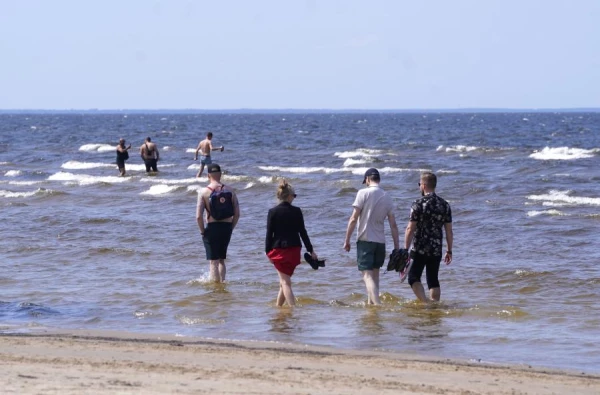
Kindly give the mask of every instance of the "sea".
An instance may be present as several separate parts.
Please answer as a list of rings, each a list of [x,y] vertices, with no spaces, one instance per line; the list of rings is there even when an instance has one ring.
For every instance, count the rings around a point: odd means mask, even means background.
[[[33,333],[55,329],[113,330],[138,333],[323,346],[465,360],[476,362],[562,369],[600,374],[600,112],[565,112],[275,113],[166,113],[116,111],[112,113],[10,113],[0,114],[0,333]],[[437,193],[452,206],[454,235],[453,262],[440,268],[442,302],[429,305],[416,302],[410,287],[395,272],[381,273],[381,307],[367,306],[365,287],[356,265],[355,247],[347,254],[342,246],[355,195],[362,186],[363,173],[371,166],[380,169],[383,187],[391,196],[402,238],[412,202],[419,197],[419,174],[430,170],[438,175]],[[195,216],[198,191],[207,184],[206,172],[198,179],[199,162],[193,160],[195,149],[209,130],[214,133],[213,143],[225,150],[213,153],[213,161],[222,165],[224,183],[236,189],[241,207],[241,218],[230,243],[225,284],[208,282],[208,265]],[[276,187],[283,177],[294,186],[315,251],[327,264],[315,272],[308,264],[299,265],[292,279],[298,307],[277,309],[278,274],[263,254],[267,211],[276,204]],[[147,175],[138,150],[148,135],[160,150],[159,174]],[[115,166],[115,148],[120,137],[133,145],[123,178]],[[393,247],[387,228],[387,252]]]

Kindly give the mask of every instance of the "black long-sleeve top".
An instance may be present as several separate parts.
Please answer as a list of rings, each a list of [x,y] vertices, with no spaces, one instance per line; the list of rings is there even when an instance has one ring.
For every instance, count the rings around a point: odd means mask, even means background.
[[[302,212],[300,208],[293,206],[287,202],[283,202],[278,205],[270,209],[268,213],[266,238],[265,243],[265,252],[267,253],[275,248],[298,247],[302,246],[300,237],[309,253],[313,253],[313,248],[306,230]]]

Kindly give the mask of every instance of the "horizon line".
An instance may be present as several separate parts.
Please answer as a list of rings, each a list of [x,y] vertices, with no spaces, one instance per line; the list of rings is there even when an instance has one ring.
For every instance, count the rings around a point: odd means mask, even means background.
[[[102,109],[96,108],[78,109],[74,108],[68,109],[0,109],[0,113],[14,113],[41,112],[50,113],[54,112],[87,113],[111,113],[134,112],[169,112],[218,113],[229,112],[254,113],[274,112],[279,113],[288,112],[299,113],[303,112],[336,113],[412,113],[435,112],[541,112],[600,112],[600,107],[558,107],[538,108],[534,107],[526,108],[494,107],[467,107],[465,108],[424,108],[394,109],[373,109],[351,108],[336,109],[332,108],[233,108],[211,109],[185,108],[146,108]]]

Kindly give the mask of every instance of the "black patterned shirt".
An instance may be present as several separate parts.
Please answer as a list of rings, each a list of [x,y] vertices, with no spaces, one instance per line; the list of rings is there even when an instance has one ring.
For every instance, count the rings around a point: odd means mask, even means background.
[[[417,253],[428,256],[442,256],[443,228],[444,224],[452,222],[452,217],[450,205],[445,200],[433,193],[430,193],[418,199],[411,205],[410,222],[417,222],[417,225],[414,237],[413,248]]]

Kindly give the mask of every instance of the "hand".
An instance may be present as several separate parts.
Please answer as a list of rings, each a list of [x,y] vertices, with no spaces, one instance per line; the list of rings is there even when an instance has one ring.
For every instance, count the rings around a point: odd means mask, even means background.
[[[131,148],[131,144],[129,144],[129,147],[128,145],[127,150]]]
[[[193,157],[195,158],[192,160],[197,161],[197,157]]]
[[[223,152],[224,150],[224,146],[221,146],[220,151]]]
[[[351,248],[350,243],[347,241],[345,241],[343,247],[346,252],[350,252]]]
[[[317,253],[313,251],[311,254],[312,259],[316,261],[317,259],[318,261],[318,255],[316,254]]]
[[[452,262],[452,253],[446,252],[446,253],[444,257],[444,262],[447,266],[448,265]]]

